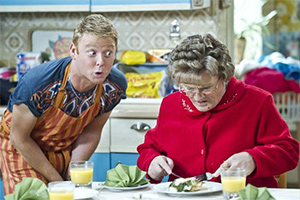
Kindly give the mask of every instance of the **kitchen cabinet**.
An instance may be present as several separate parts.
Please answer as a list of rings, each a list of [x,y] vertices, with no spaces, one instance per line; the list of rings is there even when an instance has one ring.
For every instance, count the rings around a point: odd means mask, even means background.
[[[0,12],[85,12],[90,11],[90,0],[63,0],[65,1],[57,0],[1,0],[0,8]]]
[[[108,120],[104,126],[102,132],[100,141],[95,151],[97,153],[110,153],[110,119],[108,119]]]
[[[125,1],[119,0],[91,0],[91,11],[94,12],[108,12],[131,11],[148,11],[171,10],[181,10],[198,9],[210,7],[210,0],[129,0]]]
[[[105,181],[106,179],[106,174],[107,170],[111,169],[110,158],[110,153],[94,153],[90,159],[90,161],[93,161],[94,163],[93,181]]]
[[[126,165],[136,165],[138,157],[138,153],[111,153],[111,168],[113,168],[118,164],[120,163]]]
[[[150,128],[154,128],[156,124],[156,120],[158,115],[160,106],[162,99],[142,99],[136,98],[130,99],[123,100],[113,111],[110,119],[111,149],[110,147],[111,163],[111,168],[113,168],[119,163],[127,165],[136,165],[139,154],[138,154],[136,149],[138,145],[144,142],[144,137],[146,133]],[[168,175],[161,181],[164,182],[168,181]]]
[[[94,163],[94,167],[93,180],[96,181],[105,181],[106,179],[106,171],[110,169],[111,168],[110,159],[110,121],[109,119],[103,128],[102,132],[101,139],[93,155],[91,156],[90,161],[93,161]]]
[[[156,123],[156,119],[134,118],[116,118],[112,117],[110,120],[111,130],[110,128],[111,140],[111,146],[110,150],[111,154],[111,168],[113,168],[119,163],[127,165],[136,165],[139,154],[137,152],[137,146],[142,143],[143,143],[145,134],[149,129],[154,127]]]
[[[0,178],[0,199],[4,199],[4,193],[3,182],[2,178]]]
[[[95,181],[106,181],[106,171],[115,167],[119,163],[127,165],[137,165],[138,154],[136,149],[139,144],[143,143],[145,134],[148,130],[156,125],[156,119],[158,115],[159,107],[162,99],[125,99],[127,100],[122,100],[120,104],[116,106],[104,127],[102,133],[101,140],[95,152],[90,160],[94,162],[94,166],[95,172],[93,177]]]
[[[111,141],[110,152],[119,152],[126,153],[124,152],[131,153],[137,153],[136,149],[139,144],[143,143],[145,134],[148,130],[154,127],[156,123],[156,119],[152,119],[126,118],[112,118],[110,119],[111,129],[110,128],[111,132],[110,131],[111,137]]]
[[[124,11],[122,12],[138,11],[148,11],[171,10],[178,10],[201,9],[210,7],[211,0],[128,0],[124,1],[120,0],[63,0],[65,1],[57,0],[1,0],[0,8],[0,12],[117,12]]]
[[[138,145],[144,142],[144,136],[148,130],[155,127],[161,101],[161,99],[140,99],[138,98],[134,99],[130,99],[122,100],[120,104],[114,109],[110,118],[110,136],[111,168],[115,167],[119,162],[123,164],[130,165],[136,165],[138,156],[137,149]]]

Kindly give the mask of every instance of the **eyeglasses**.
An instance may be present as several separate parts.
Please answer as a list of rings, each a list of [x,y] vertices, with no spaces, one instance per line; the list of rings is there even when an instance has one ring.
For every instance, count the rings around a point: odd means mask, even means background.
[[[200,93],[207,95],[208,95],[214,92],[218,89],[219,85],[219,80],[218,80],[215,87],[213,86],[215,85],[212,85],[204,87],[200,87],[192,85],[188,85],[182,84],[180,85],[185,92],[191,94],[196,94],[197,90]]]

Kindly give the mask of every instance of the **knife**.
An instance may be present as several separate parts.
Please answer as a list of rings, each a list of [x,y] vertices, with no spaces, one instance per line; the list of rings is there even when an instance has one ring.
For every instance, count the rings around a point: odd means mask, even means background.
[[[195,178],[201,182],[202,181],[206,181],[210,180],[214,177],[215,177],[214,175],[208,172],[195,176]],[[173,172],[171,174],[179,178],[184,178],[178,175]]]
[[[196,179],[200,181],[206,181],[210,180],[214,177],[216,177],[214,175],[208,172],[195,176]]]

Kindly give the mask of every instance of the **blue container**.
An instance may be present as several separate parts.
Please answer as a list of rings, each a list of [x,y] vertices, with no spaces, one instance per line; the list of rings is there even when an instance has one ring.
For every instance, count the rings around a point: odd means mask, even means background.
[[[25,54],[21,53],[20,52],[17,56],[18,60],[17,65],[17,80],[19,81],[22,75],[23,76],[30,68],[30,66],[26,63],[25,58]]]

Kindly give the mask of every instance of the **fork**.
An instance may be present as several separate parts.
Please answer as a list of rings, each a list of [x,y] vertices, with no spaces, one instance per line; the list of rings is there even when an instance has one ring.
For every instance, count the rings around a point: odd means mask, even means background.
[[[200,181],[210,180],[214,177],[216,177],[214,175],[208,172],[195,176],[196,179]]]

